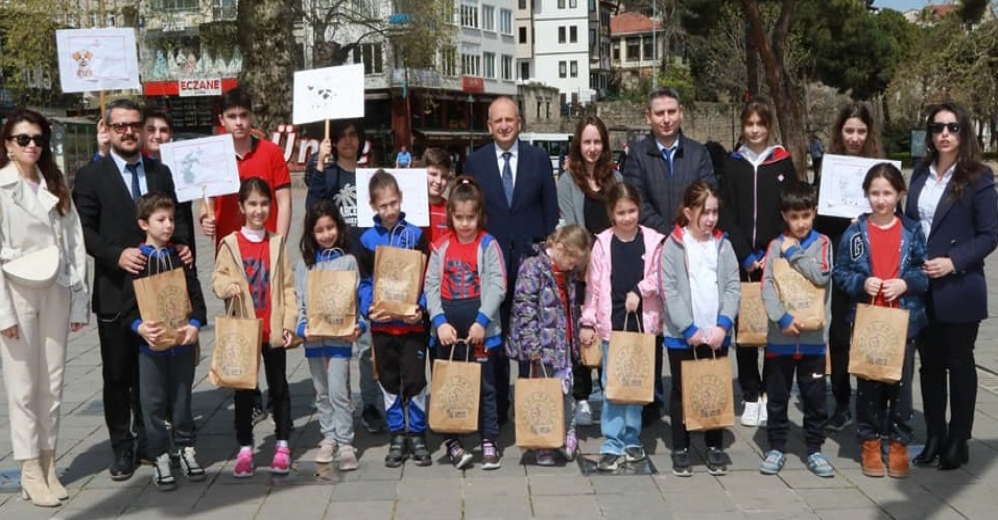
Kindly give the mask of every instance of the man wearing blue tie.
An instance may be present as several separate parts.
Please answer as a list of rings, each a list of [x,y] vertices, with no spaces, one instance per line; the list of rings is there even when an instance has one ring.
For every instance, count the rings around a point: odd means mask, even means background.
[[[555,229],[559,216],[556,185],[549,157],[544,150],[518,140],[521,120],[516,102],[507,97],[499,97],[490,104],[488,115],[488,126],[494,140],[471,154],[466,161],[464,173],[477,179],[485,196],[486,228],[502,247],[508,277],[506,298],[501,309],[502,329],[508,333],[509,313],[521,257],[533,255],[533,245],[542,243]],[[496,358],[491,364],[496,370],[495,375],[499,424],[508,422],[509,398],[509,366],[504,346],[492,350],[490,355]]]

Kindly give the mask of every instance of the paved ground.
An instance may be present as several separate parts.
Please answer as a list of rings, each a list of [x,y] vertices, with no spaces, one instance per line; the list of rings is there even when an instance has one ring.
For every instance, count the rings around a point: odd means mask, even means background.
[[[59,509],[39,509],[20,499],[17,493],[0,493],[0,519],[58,518],[75,520],[117,518],[275,519],[283,515],[296,519],[520,519],[531,518],[726,519],[749,518],[781,519],[990,519],[998,504],[998,319],[983,324],[978,345],[981,382],[970,465],[947,474],[933,469],[915,469],[907,480],[865,478],[859,470],[857,445],[850,431],[830,437],[824,448],[838,471],[834,479],[814,478],[793,454],[779,477],[761,476],[757,470],[766,432],[737,426],[725,435],[734,470],[724,477],[709,477],[699,461],[692,478],[673,477],[665,439],[670,438],[667,418],[642,434],[651,460],[661,473],[651,476],[584,476],[577,463],[550,468],[521,464],[521,453],[513,444],[512,428],[504,428],[501,440],[504,454],[502,470],[487,473],[476,467],[462,473],[441,462],[427,468],[387,469],[382,465],[388,437],[357,432],[361,469],[345,475],[312,464],[320,436],[311,405],[313,396],[301,350],[290,353],[288,377],[292,387],[295,430],[291,441],[298,471],[290,477],[277,480],[261,471],[252,479],[236,481],[231,475],[236,447],[232,427],[231,392],[215,388],[205,377],[214,336],[210,327],[202,331],[204,350],[196,379],[194,411],[199,427],[198,455],[210,472],[206,483],[181,482],[175,493],[159,493],[151,484],[151,468],[143,467],[127,483],[110,482],[106,470],[111,453],[102,419],[100,360],[96,330],[92,326],[73,336],[69,349],[58,462],[72,498]],[[0,471],[17,469],[10,450],[6,397],[0,398]],[[274,427],[267,420],[256,427],[258,444],[264,446],[257,465],[269,465]],[[592,457],[599,449],[599,426],[581,429],[582,451]],[[998,261],[989,266],[992,309],[998,306]],[[211,262],[201,262],[201,281],[209,281]],[[796,439],[789,452],[802,453],[799,428],[794,428]],[[435,457],[444,457],[437,436],[430,436]],[[920,439],[924,439],[924,425],[920,414],[914,420]],[[219,312],[220,302],[209,297],[209,315]],[[299,235],[300,215],[295,217],[294,243]],[[791,421],[800,425],[800,413],[793,407]],[[694,447],[702,453],[702,439],[694,435]],[[209,251],[208,242],[201,240],[199,251]]]

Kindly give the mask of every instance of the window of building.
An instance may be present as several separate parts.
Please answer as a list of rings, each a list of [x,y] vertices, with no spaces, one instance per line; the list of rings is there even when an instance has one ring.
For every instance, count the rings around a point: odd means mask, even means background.
[[[640,37],[631,37],[626,39],[626,61],[639,61],[640,57]]]
[[[519,0],[518,7],[519,5],[519,9],[523,10],[527,9],[527,0]]]
[[[383,53],[382,44],[378,43],[365,43],[357,46],[353,51],[353,63],[364,63],[365,75],[378,74],[383,73]]]
[[[596,0],[589,0],[588,3],[588,8],[590,12],[592,12],[596,10]]]
[[[560,9],[564,9],[565,7],[566,1],[564,0],[558,0],[557,4],[557,8]]]
[[[441,51],[441,73],[445,76],[457,76],[457,51],[455,47],[444,47]]]
[[[566,41],[566,27],[562,26],[558,28],[558,42],[561,43],[565,43]]]
[[[197,10],[200,6],[200,0],[159,0],[158,5],[158,9],[169,10]]]
[[[212,5],[213,18],[217,21],[219,20],[236,18],[237,10],[237,4],[236,0],[213,0]]]
[[[495,68],[496,64],[496,54],[491,52],[483,52],[484,77],[489,78],[496,78],[496,72]]]
[[[511,10],[507,9],[500,9],[499,30],[500,33],[508,35],[513,35],[513,14]]]
[[[481,55],[462,54],[462,70],[464,75],[475,76],[481,76]]]
[[[483,30],[488,31],[495,31],[495,10],[494,6],[488,5],[482,5],[482,26]]]
[[[648,37],[642,39],[642,43],[643,49],[642,48],[643,56],[644,60],[655,60],[653,42],[652,38],[646,38]]]
[[[617,40],[612,43],[612,59],[615,61],[620,61],[620,42],[621,41]]]
[[[570,43],[577,43],[578,39],[578,30],[576,26],[571,26],[569,29],[569,39]]]
[[[525,61],[520,63],[520,79],[525,81],[530,79],[530,63]]]
[[[537,101],[536,108],[536,118],[539,119],[541,118],[541,113],[542,103],[541,101]]]
[[[570,76],[574,78],[579,76],[578,75],[578,62],[574,60],[573,59],[570,63]]]
[[[577,8],[577,0],[569,0],[569,7],[573,9]]]
[[[528,43],[527,40],[527,28],[525,27],[520,27],[519,30],[519,42],[520,44],[524,44]]]
[[[502,55],[501,58],[501,68],[500,66],[501,79],[509,81],[513,79],[513,55]]]
[[[596,33],[595,29],[589,29],[589,47],[591,52],[594,52],[597,48],[598,42],[596,38]]]
[[[564,78],[567,76],[566,71],[566,61],[559,61],[559,76],[560,78]]]
[[[461,25],[464,27],[479,29],[478,7],[473,5],[461,5]]]

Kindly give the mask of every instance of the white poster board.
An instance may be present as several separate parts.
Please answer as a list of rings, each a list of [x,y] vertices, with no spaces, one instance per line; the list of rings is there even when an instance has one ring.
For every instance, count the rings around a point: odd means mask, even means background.
[[[405,168],[401,169],[383,169],[395,177],[399,185],[403,198],[401,206],[407,223],[420,227],[426,227],[430,226],[426,172],[426,168]],[[356,170],[357,194],[357,214],[359,227],[369,227],[373,225],[375,213],[370,204],[369,184],[372,177],[379,169],[365,168]]]
[[[293,125],[326,120],[360,118],[364,117],[364,63],[294,72],[293,103]]]
[[[209,197],[238,193],[240,181],[233,141],[231,134],[222,134],[203,138],[166,143],[160,146],[162,162],[170,168],[177,194],[178,201],[183,202],[201,199],[203,192]]]
[[[854,218],[871,210],[862,187],[863,181],[868,171],[876,164],[887,162],[901,170],[901,162],[882,159],[826,154],[823,159],[821,171],[821,180],[819,190],[819,197],[818,214],[828,216]]]
[[[56,31],[61,90],[65,93],[142,88],[139,79],[135,33],[133,28],[107,28],[105,29],[69,29]]]

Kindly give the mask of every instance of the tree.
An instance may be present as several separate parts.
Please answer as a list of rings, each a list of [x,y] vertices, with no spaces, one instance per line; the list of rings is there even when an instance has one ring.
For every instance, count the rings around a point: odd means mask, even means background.
[[[238,3],[237,20],[238,25],[237,40],[243,54],[243,68],[238,79],[240,84],[250,95],[254,102],[254,115],[257,127],[266,130],[290,119],[292,103],[292,85],[294,66],[294,29],[292,13],[284,0],[242,0]]]
[[[51,13],[71,13],[75,8],[73,3],[62,0],[10,0],[0,5],[0,68],[3,88],[8,90],[15,105],[65,105],[69,100],[63,95],[59,86],[58,65],[54,30],[60,28]]]

